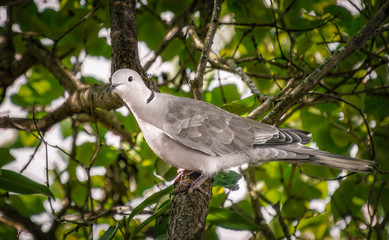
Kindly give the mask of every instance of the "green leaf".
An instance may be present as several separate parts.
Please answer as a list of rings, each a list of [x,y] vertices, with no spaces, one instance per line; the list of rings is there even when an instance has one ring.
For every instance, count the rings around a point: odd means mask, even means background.
[[[43,194],[49,197],[55,198],[54,197],[53,195],[50,191],[47,186],[38,183],[16,172],[4,169],[0,169],[0,189],[21,194]]]
[[[205,239],[210,240],[219,240],[219,238],[216,232],[216,226],[210,226],[212,227],[207,227],[205,234]]]
[[[303,234],[305,230],[315,234],[315,239],[323,239],[323,237],[327,229],[327,227],[329,223],[329,214],[327,210],[323,213],[312,217],[305,217],[301,219],[297,227]]]
[[[139,132],[139,127],[136,121],[134,116],[130,113],[128,116],[124,116],[119,113],[116,113],[116,115],[119,119],[122,124],[124,125],[123,127],[131,133],[135,133]]]
[[[108,166],[112,164],[117,158],[118,156],[118,152],[116,148],[112,146],[104,145],[100,148],[100,150],[93,164],[93,166]]]
[[[49,22],[44,22],[41,17],[42,17],[42,14],[38,12],[38,10],[35,4],[36,3],[32,3],[28,4],[23,7],[23,11],[20,11],[20,8],[15,8],[14,13],[15,16],[17,16],[15,20],[20,26],[23,31],[31,32],[35,32],[46,36],[51,36],[51,30],[47,24]],[[50,11],[47,12],[54,13],[53,9]]]
[[[207,218],[207,222],[223,227],[230,229],[239,230],[244,230],[257,231],[259,227],[255,224],[254,220],[249,217],[230,209],[210,207],[209,212]]]
[[[0,148],[0,157],[1,155],[0,162],[0,168],[6,164],[12,162],[14,159],[12,155],[11,155],[9,151],[11,149],[7,148]]]
[[[18,236],[19,234],[17,229],[9,226],[3,223],[0,223],[0,235],[2,238],[3,239],[15,239],[15,236]]]
[[[93,163],[93,166],[108,166],[112,164],[117,158],[118,154],[116,148],[107,145],[103,145],[99,150],[97,154],[96,158]],[[76,153],[76,159],[85,164],[85,165],[89,165],[90,164],[94,154],[97,149],[96,143],[87,142],[78,147]]]
[[[155,219],[154,231],[154,235],[156,239],[163,240],[161,239],[166,240],[166,236],[168,227],[168,223],[169,217],[167,216],[162,216],[160,217]],[[159,208],[160,208],[167,204],[170,204],[170,202],[168,201],[163,202]]]
[[[47,197],[43,195],[19,195],[13,194],[9,196],[9,203],[13,208],[18,210],[23,216],[28,217],[34,215],[39,214],[45,211],[44,205],[44,201],[46,201]]]
[[[341,148],[349,145],[352,140],[353,140],[350,134],[337,128],[331,128],[330,131],[330,135],[334,143]]]
[[[213,103],[211,104],[218,106],[222,106],[224,103],[224,99],[226,103],[227,102],[237,101],[240,97],[240,96],[237,91],[237,89],[235,85],[223,85],[225,86],[215,88],[210,92],[205,92],[204,95],[204,99],[208,102]]]
[[[90,162],[96,149],[97,148],[96,143],[86,142],[79,146],[78,146],[76,150],[76,154],[75,158],[82,163],[86,165],[88,165]]]
[[[111,57],[111,47],[107,45],[106,38],[96,38],[95,40],[91,42],[88,47],[88,54],[92,56],[102,56],[108,59],[109,58]]]
[[[150,48],[153,49],[157,49],[159,45],[163,39],[165,34],[166,34],[166,30],[160,21],[156,20],[154,16],[147,12],[145,12],[145,13],[141,15],[137,15],[138,35],[138,39],[141,41],[145,41]]]
[[[99,240],[109,240],[114,239],[115,236],[118,229],[119,229],[120,224],[121,223],[117,222],[116,226],[110,226],[107,231],[103,234]]]
[[[302,164],[304,165],[300,167],[303,173],[309,176],[312,176],[322,178],[335,178],[339,173],[341,170],[334,169],[326,167],[310,164]]]
[[[334,16],[335,16],[339,19],[338,23],[343,26],[348,27],[350,27],[353,23],[354,22],[352,18],[353,18],[350,12],[345,7],[337,5],[330,5],[324,8],[324,13],[329,13]]]
[[[257,102],[257,95],[252,95],[252,96],[242,99],[230,102],[226,104],[222,105],[222,108],[227,111],[238,115],[242,115],[246,114],[254,109],[259,102],[258,100]]]
[[[242,176],[239,174],[233,171],[228,171],[230,172],[220,172],[215,176],[215,180],[214,181],[213,186],[221,186],[223,187],[234,191],[239,189],[238,181],[240,180]]]
[[[182,43],[182,41],[176,38],[171,42],[169,44],[166,49],[161,55],[164,61],[168,61],[170,60],[181,53],[182,51],[186,51],[184,46]]]
[[[306,201],[302,201],[301,199],[292,199],[288,201],[287,201],[282,208],[282,212],[284,216],[284,217],[293,219],[302,217],[305,211],[307,210]]]
[[[86,198],[88,191],[87,187],[85,185],[78,182],[75,182],[71,194],[71,199],[75,202],[77,206],[81,207],[82,206],[85,204],[87,198]]]
[[[41,66],[33,66],[31,75],[28,76],[28,80],[27,84],[21,86],[18,93],[12,96],[11,95],[11,100],[16,104],[20,106],[25,108],[33,106],[35,101],[38,105],[49,105],[53,100],[58,98],[62,96],[63,91],[63,87],[59,84],[58,80],[53,77],[48,71]]]
[[[310,32],[300,36],[302,37],[301,38],[298,42],[297,47],[297,55],[305,55],[309,50],[312,47],[313,43],[313,42],[310,36]]]
[[[171,193],[173,191],[174,187],[174,185],[170,185],[170,186],[160,191],[155,193],[146,199],[135,208],[131,213],[128,218],[128,222],[129,221],[136,215],[140,212],[144,210],[147,206],[151,205],[157,202],[164,196]]]
[[[344,217],[345,214],[352,214],[355,216],[361,216],[361,208],[367,198],[369,194],[369,187],[361,183],[354,181],[350,180],[343,183],[334,193],[331,200],[331,206],[332,210],[335,220]]]
[[[154,166],[156,174],[166,179],[167,180],[172,180],[177,174],[177,168],[172,166],[161,159],[159,158],[156,159]]]
[[[66,119],[62,121],[59,124],[61,128],[62,137],[65,138],[72,135],[73,132],[72,127],[72,121],[70,119]]]
[[[158,210],[148,218],[139,225],[132,231],[129,239],[134,239],[134,238],[138,232],[151,222],[154,220],[158,219],[157,218],[168,210],[169,210],[171,205],[171,201],[169,198],[168,200],[164,202]]]

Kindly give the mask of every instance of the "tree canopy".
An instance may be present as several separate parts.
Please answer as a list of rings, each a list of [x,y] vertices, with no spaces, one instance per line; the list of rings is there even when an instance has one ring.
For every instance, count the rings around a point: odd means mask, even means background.
[[[339,238],[387,239],[389,234],[389,159],[389,20],[389,1],[377,1],[231,0],[220,1],[184,0],[122,1],[123,9],[115,8],[116,0],[66,0],[62,1],[0,0],[0,136],[0,239],[98,239],[167,238],[168,217],[178,211],[171,195],[177,170],[157,157],[147,145],[133,116],[124,109],[119,97],[105,93],[109,77],[86,73],[84,63],[90,59],[112,60],[111,71],[128,65],[138,71],[151,89],[174,95],[201,99],[235,114],[281,127],[302,129],[312,133],[313,146],[337,154],[376,161],[376,168],[370,173],[353,173],[319,166],[272,162],[264,163],[257,166],[245,166],[215,176],[211,198],[206,200],[202,213],[206,219],[203,229],[206,239],[223,239],[223,229],[236,230],[237,239],[251,236],[255,239],[310,239]],[[37,163],[44,171],[34,173],[44,181],[35,180],[27,173]],[[137,36],[126,35],[120,29],[128,29]],[[134,12],[125,12],[126,5],[132,5]],[[103,67],[95,62],[95,70]]]

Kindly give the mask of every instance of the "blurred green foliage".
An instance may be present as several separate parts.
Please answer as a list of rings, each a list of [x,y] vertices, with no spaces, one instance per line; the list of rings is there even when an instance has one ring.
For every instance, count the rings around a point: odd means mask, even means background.
[[[59,160],[67,166],[63,169],[54,168],[49,171],[51,192],[42,185],[29,185],[36,188],[31,193],[55,194],[53,200],[58,203],[53,217],[50,209],[42,206],[47,199],[41,195],[8,195],[5,190],[22,193],[25,189],[1,188],[0,206],[10,206],[29,219],[43,213],[51,215],[51,224],[57,222],[53,231],[58,239],[90,239],[92,226],[111,226],[110,230],[97,233],[105,239],[126,239],[132,233],[141,238],[153,236],[163,239],[166,232],[166,218],[163,214],[170,204],[169,196],[171,188],[165,182],[174,178],[176,169],[157,158],[145,142],[132,115],[127,116],[117,113],[120,120],[133,137],[133,145],[122,141],[119,148],[106,145],[107,136],[105,127],[80,121],[75,116],[58,123],[62,135],[57,143],[49,143],[60,148],[62,140],[70,138],[73,143],[71,149],[62,149],[60,159],[47,159],[54,162]],[[307,76],[337,49],[358,32],[377,11],[381,1],[362,1],[361,12],[350,10],[331,1],[280,0],[276,1],[238,0],[225,0],[222,6],[218,40],[219,56],[225,59],[232,58],[251,77],[260,91],[267,95],[276,95],[289,83],[298,82]],[[381,224],[388,223],[389,199],[388,174],[355,174],[341,179],[342,171],[309,165],[295,166],[287,163],[269,162],[256,167],[256,189],[270,228],[278,238],[285,238],[285,231],[296,238],[309,239],[330,239],[337,230],[341,239],[369,238],[388,238],[389,227]],[[358,158],[371,159],[373,142],[377,164],[381,171],[389,171],[389,100],[388,31],[384,31],[338,65],[313,91],[287,113],[280,126],[298,128],[312,132],[312,139],[320,149],[349,156],[351,148]],[[39,12],[35,2],[12,6],[15,34],[13,38],[16,53],[22,55],[26,52],[26,39],[32,37],[61,58],[62,62],[75,74],[79,73],[84,56],[96,56],[108,59],[111,55],[111,49],[103,32],[110,28],[108,1],[85,1],[68,0],[60,2],[58,10],[46,8]],[[171,63],[171,71],[156,76],[162,92],[188,97],[192,94],[185,91],[190,74],[195,72],[199,58],[199,53],[186,27],[193,24],[199,36],[203,38],[206,33],[213,1],[199,1],[192,6],[192,1],[149,0],[137,2],[137,18],[138,38],[152,50],[159,51],[162,61]],[[237,201],[228,201],[231,192],[222,187],[234,185],[237,180],[234,176],[224,176],[213,190],[207,222],[206,239],[218,239],[216,227],[250,231],[254,234],[258,230],[248,192]],[[12,103],[28,111],[28,117],[32,118],[32,112],[35,101],[41,108],[36,117],[44,116],[54,100],[64,96],[64,90],[58,81],[41,65],[34,65],[25,74],[27,80],[11,98]],[[204,81],[214,80],[218,84],[206,84],[204,99],[231,112],[244,116],[261,104],[255,96],[246,97],[247,87],[243,86],[244,94],[238,90],[237,84],[226,83],[224,78],[218,79],[219,66],[211,66],[207,69],[213,74]],[[0,147],[0,167],[13,161],[11,150],[42,147],[36,133],[15,130],[16,138]],[[16,238],[18,230],[0,220],[0,235],[6,239]],[[130,206],[134,213],[147,214],[146,222],[126,211],[122,214],[114,214],[109,210],[122,205]],[[85,180],[76,172],[88,169],[103,168],[105,173],[89,174]],[[166,45],[162,44],[166,36],[173,27],[179,27],[180,33]],[[83,75],[81,81],[90,84],[103,84],[102,80]],[[96,141],[78,142],[81,134],[101,139],[102,147]],[[323,211],[319,211],[310,204],[316,199],[323,199]],[[28,180],[15,177],[11,181],[28,184]],[[338,185],[329,187],[328,180],[335,178]],[[6,33],[4,24],[0,29],[1,34]],[[98,188],[101,194],[92,195]],[[369,137],[368,126],[374,141]],[[168,14],[172,19],[162,18]],[[314,95],[315,91],[325,95]],[[104,211],[108,213],[94,217]]]

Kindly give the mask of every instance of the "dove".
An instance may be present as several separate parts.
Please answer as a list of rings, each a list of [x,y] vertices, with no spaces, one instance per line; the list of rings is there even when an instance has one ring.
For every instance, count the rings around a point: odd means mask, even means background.
[[[284,161],[294,163],[307,163],[356,172],[368,172],[372,170],[374,161],[357,159],[327,152],[305,146],[311,141],[310,133],[299,129],[279,129],[274,126],[262,123],[230,113],[218,107],[203,101],[154,92],[147,88],[139,74],[135,71],[130,69],[121,69],[114,72],[111,85],[107,89],[107,93],[112,92],[116,93],[123,101],[135,118],[143,134],[145,140],[158,157],[175,167],[201,173],[200,177],[194,181],[188,190],[201,189],[201,185],[207,178],[211,178],[218,172],[248,163],[253,165],[271,161]]]

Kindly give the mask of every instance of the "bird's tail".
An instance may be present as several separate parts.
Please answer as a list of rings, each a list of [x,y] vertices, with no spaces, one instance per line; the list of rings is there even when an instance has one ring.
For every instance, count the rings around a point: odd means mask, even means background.
[[[324,155],[318,154],[314,155],[311,155],[310,158],[302,162],[312,163],[310,164],[320,165],[332,168],[334,168],[351,171],[356,172],[371,172],[374,167],[374,163],[373,161],[351,158],[352,157],[347,157],[340,155],[330,154],[332,155],[322,154]]]
[[[344,156],[323,151],[315,149],[305,146],[296,144],[296,145],[283,146],[279,146],[275,147],[279,150],[294,154],[291,155],[294,157],[288,157],[281,159],[274,159],[274,161],[284,161],[298,163],[307,163],[311,164],[324,166],[328,167],[356,172],[370,172],[374,167],[375,163],[374,161],[358,159]]]

